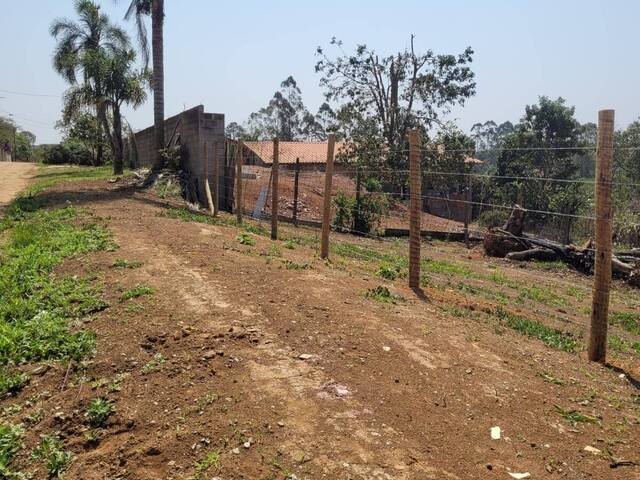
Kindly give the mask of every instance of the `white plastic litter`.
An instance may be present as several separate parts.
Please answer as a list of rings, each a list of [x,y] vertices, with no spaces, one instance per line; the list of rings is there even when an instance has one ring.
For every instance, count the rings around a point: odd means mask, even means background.
[[[501,437],[501,430],[499,426],[495,426],[490,429],[490,433],[492,441],[493,440],[499,440]]]
[[[511,477],[519,480],[529,478],[531,477],[530,473],[527,472],[523,473],[516,473],[508,472]]]

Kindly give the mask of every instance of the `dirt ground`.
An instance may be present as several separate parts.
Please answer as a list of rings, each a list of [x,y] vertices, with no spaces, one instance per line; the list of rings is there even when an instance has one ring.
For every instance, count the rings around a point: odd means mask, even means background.
[[[18,193],[25,188],[36,173],[36,165],[32,163],[12,162],[0,162],[0,210],[8,204],[15,196]]]
[[[323,172],[302,172],[299,177],[298,219],[321,222],[323,205],[325,176]],[[243,185],[243,197],[244,207],[247,212],[253,212],[261,190],[266,188],[269,193],[265,205],[265,212],[270,212],[271,200],[271,194],[269,188],[270,180],[270,168],[248,167],[244,171],[255,175],[255,178],[245,179]],[[409,212],[406,204],[398,201],[398,195],[389,197],[391,203],[388,213],[382,216],[378,230],[382,231],[386,228],[409,229]],[[279,178],[279,214],[291,218],[293,214],[294,188],[294,173],[289,171],[281,171]],[[463,232],[463,226],[461,222],[440,217],[424,212],[422,216],[422,229],[431,231],[444,232]],[[355,181],[349,176],[337,173],[333,175],[332,186],[332,192],[334,196],[339,192],[343,192],[348,196],[355,197]]]
[[[405,279],[388,281],[375,276],[380,263],[332,252],[330,263],[317,258],[316,230],[280,227],[287,242],[252,234],[255,246],[239,244],[237,227],[183,221],[166,214],[173,203],[120,184],[99,181],[59,185],[44,194],[53,206],[69,201],[106,220],[119,247],[116,251],[86,255],[66,263],[58,275],[94,275],[111,307],[85,322],[97,335],[97,356],[82,366],[68,370],[54,364],[15,398],[2,401],[3,417],[15,421],[42,407],[45,413],[42,422],[28,431],[27,442],[34,445],[40,433],[58,429],[75,456],[65,479],[355,479],[511,479],[510,473],[529,473],[531,479],[640,479],[640,467],[620,461],[640,462],[639,356],[612,352],[610,367],[588,363],[584,352],[572,353],[556,350],[490,320],[497,303],[490,294],[501,291],[506,310],[569,330],[584,344],[588,318],[590,279],[570,271],[552,272],[483,257],[479,246],[469,251],[457,244],[423,243],[423,255],[438,261],[458,262],[473,273],[460,277],[435,274],[423,292],[408,290]],[[497,272],[513,284],[545,286],[553,292],[578,291],[563,305],[507,302],[518,292],[506,282],[500,286],[478,276]],[[101,395],[113,400],[117,411],[98,440],[88,440],[82,418],[89,400]],[[406,251],[406,241],[382,242],[334,234],[332,241],[377,252]],[[617,283],[612,308],[639,309],[638,294]],[[364,293],[382,284],[398,297],[394,303],[379,303]],[[122,291],[138,285],[153,287],[155,294],[121,303]],[[113,269],[115,259],[143,262],[139,269]],[[458,286],[465,283],[488,292],[486,296],[469,295]],[[500,439],[491,440],[490,428],[500,426]],[[213,451],[216,462],[201,463]],[[568,415],[580,411],[588,421]]]

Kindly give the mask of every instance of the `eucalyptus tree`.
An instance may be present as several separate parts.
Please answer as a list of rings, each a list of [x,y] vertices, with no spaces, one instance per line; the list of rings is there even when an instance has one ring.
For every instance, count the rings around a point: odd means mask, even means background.
[[[119,50],[127,48],[129,41],[127,34],[119,27],[111,22],[107,15],[101,12],[99,5],[90,0],[76,0],[75,5],[75,10],[78,16],[77,20],[63,18],[55,19],[50,28],[50,33],[57,41],[53,59],[53,67],[70,85],[76,85],[80,82],[87,87],[90,83],[94,91],[94,97],[99,100],[103,94],[103,86],[98,72],[91,69],[94,63],[86,61],[88,56],[101,52],[113,53]],[[105,117],[105,112],[100,102],[92,105],[98,117]],[[102,148],[100,145],[96,154],[96,164],[101,165],[103,156]],[[98,134],[103,135],[99,129]]]
[[[151,48],[153,67],[152,87],[154,95],[154,120],[155,156],[152,168],[155,172],[164,166],[164,157],[162,152],[165,148],[164,109],[164,0],[132,0],[125,15],[125,20],[135,19],[139,41],[145,66],[149,64],[149,46],[147,30],[145,24],[146,18],[151,17],[152,29]]]

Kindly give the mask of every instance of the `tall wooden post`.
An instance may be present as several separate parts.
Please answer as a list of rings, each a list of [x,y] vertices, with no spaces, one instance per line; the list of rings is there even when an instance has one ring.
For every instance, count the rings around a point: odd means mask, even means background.
[[[279,193],[278,189],[279,171],[279,141],[276,137],[273,141],[273,152],[272,175],[272,186],[271,209],[271,240],[277,240],[278,221],[279,209]]]
[[[472,211],[472,198],[471,181],[469,177],[465,191],[466,195],[465,196],[465,211],[464,232],[465,244],[467,249],[470,249],[469,224],[471,223]]]
[[[205,192],[206,197],[209,210],[212,215],[214,214],[214,208],[209,181],[209,177],[208,164],[209,160],[208,155],[207,144],[205,140],[203,148],[203,180]]]
[[[299,158],[296,158],[295,170],[294,179],[294,187],[293,196],[294,194],[292,219],[294,226],[298,227],[298,204],[299,184],[300,162]]]
[[[335,138],[335,134],[330,134],[328,138],[327,157],[325,175],[325,179],[323,211],[321,242],[321,259],[327,259],[329,255],[329,237],[331,220],[330,215],[331,210],[333,166],[334,158]]]
[[[213,213],[214,217],[218,216],[220,199],[219,190],[219,160],[218,151],[219,143],[214,141],[213,146],[213,172],[214,176],[213,185],[214,210]]]
[[[361,209],[362,205],[361,198],[361,173],[360,168],[357,168],[356,176],[355,207],[355,213],[353,221],[353,229],[356,233],[360,232],[365,233],[363,231],[361,219]]]
[[[409,286],[412,288],[419,288],[420,284],[420,254],[421,240],[420,236],[421,222],[421,175],[420,160],[421,136],[419,130],[415,129],[409,132],[409,152],[410,174],[409,180],[410,194],[410,230],[409,253]]]
[[[243,193],[242,189],[243,185],[242,178],[243,154],[243,142],[239,139],[237,143],[236,162],[236,215],[238,224],[242,224],[243,208]]]
[[[612,270],[612,168],[614,124],[614,110],[601,110],[598,116],[596,174],[595,178],[596,208],[595,233],[595,266],[591,322],[588,355],[589,360],[604,363],[606,359],[608,316]]]

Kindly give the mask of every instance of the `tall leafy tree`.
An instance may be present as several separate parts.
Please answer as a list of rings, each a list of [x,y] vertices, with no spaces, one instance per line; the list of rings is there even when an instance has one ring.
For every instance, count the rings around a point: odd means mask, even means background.
[[[163,168],[164,164],[165,135],[164,124],[165,117],[164,86],[164,0],[132,0],[125,15],[125,19],[135,19],[144,62],[147,67],[149,60],[149,47],[147,31],[145,24],[145,19],[150,16],[152,25],[152,49],[153,77],[152,86],[154,97],[154,119],[155,155],[152,170],[157,171]]]
[[[68,83],[75,85],[80,82],[86,86],[90,84],[93,89],[96,102],[93,106],[98,117],[102,117],[106,114],[103,106],[99,102],[104,90],[99,73],[90,68],[96,64],[87,60],[91,55],[98,55],[102,52],[112,53],[126,47],[129,41],[125,32],[111,22],[107,15],[100,12],[100,6],[90,0],[77,0],[74,5],[78,17],[77,21],[65,18],[55,19],[50,28],[50,33],[57,41],[53,59],[53,67]],[[101,165],[103,156],[102,150],[100,146],[96,155],[96,164]],[[98,131],[99,135],[103,132]]]
[[[387,162],[391,168],[406,168],[406,156],[400,153],[406,145],[406,137],[408,129],[420,127],[426,130],[438,123],[441,115],[448,112],[454,105],[461,105],[475,93],[474,74],[470,68],[473,52],[470,47],[458,55],[436,55],[430,50],[425,53],[415,53],[413,35],[410,48],[388,56],[382,57],[365,45],[358,45],[353,53],[348,54],[344,52],[341,41],[333,38],[330,46],[337,48],[337,56],[331,56],[320,46],[317,50],[318,60],[315,70],[322,75],[320,83],[326,90],[326,100],[348,105],[350,118],[373,119],[378,125],[378,130],[388,152]]]

